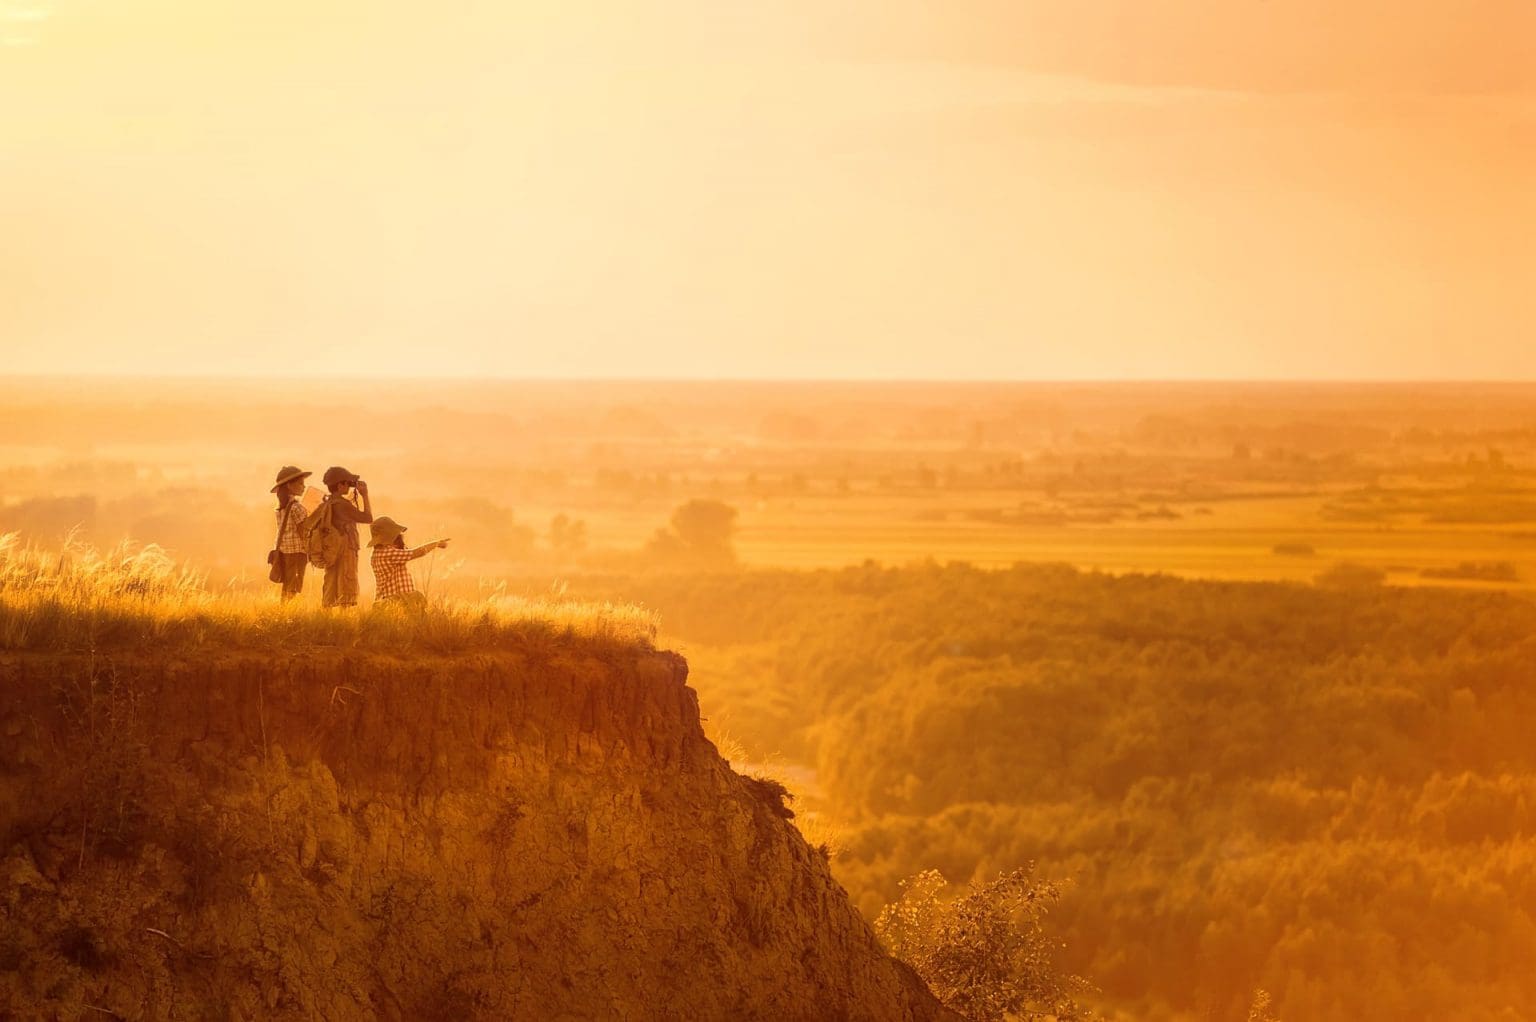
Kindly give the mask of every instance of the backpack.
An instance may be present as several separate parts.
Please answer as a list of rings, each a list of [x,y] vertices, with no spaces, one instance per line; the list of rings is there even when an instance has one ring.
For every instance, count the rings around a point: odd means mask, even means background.
[[[333,503],[328,497],[325,502],[303,523],[302,528],[306,534],[306,548],[310,564],[318,569],[325,569],[339,561],[345,539],[333,520]]]

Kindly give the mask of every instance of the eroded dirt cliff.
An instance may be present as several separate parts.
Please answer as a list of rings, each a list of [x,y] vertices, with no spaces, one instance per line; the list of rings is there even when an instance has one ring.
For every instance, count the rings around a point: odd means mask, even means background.
[[[705,738],[683,659],[671,654],[571,642],[534,649],[409,660],[334,649],[285,654],[59,656],[27,653],[0,658],[0,1017],[439,1019],[937,1019],[945,1016],[914,975],[885,955],[816,852],[787,821],[772,789],[732,772]]]

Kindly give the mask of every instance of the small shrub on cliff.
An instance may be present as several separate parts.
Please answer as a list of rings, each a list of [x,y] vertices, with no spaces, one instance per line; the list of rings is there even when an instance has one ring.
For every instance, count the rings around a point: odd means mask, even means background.
[[[1060,899],[1059,885],[1033,878],[1032,867],[1018,868],[985,884],[971,884],[966,892],[950,900],[943,897],[949,882],[936,870],[926,870],[902,882],[903,896],[883,910],[874,924],[877,933],[893,955],[910,965],[944,1004],[975,1022],[997,1022],[1014,1017],[1030,1020],[1084,1020],[1094,1017],[1073,999],[1092,988],[1081,978],[1057,972],[1051,953],[1059,944],[1047,936],[1042,923],[1050,905]]]
[[[785,819],[792,819],[796,814],[787,804],[795,798],[783,783],[771,777],[759,776],[743,776],[743,782],[749,791],[775,814]]]
[[[1263,989],[1257,989],[1247,1017],[1248,1022],[1282,1022],[1273,1014],[1271,995]]]

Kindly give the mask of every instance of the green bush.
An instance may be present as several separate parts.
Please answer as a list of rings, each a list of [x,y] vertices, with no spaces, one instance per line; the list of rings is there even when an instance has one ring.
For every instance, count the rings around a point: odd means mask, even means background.
[[[1091,988],[1082,978],[1061,973],[1052,956],[1059,943],[1047,935],[1043,922],[1050,906],[1060,899],[1060,886],[1034,878],[1032,867],[1014,869],[983,885],[974,883],[960,896],[945,900],[948,883],[938,870],[926,870],[902,882],[902,898],[884,909],[875,922],[876,931],[893,955],[913,967],[943,1004],[976,1022],[1000,1022],[1007,1018],[1064,1022],[1092,1017],[1074,998]]]

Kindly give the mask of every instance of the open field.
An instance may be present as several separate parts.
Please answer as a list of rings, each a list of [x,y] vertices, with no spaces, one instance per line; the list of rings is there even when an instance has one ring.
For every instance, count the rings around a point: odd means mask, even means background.
[[[1342,562],[1379,570],[1391,584],[1520,587],[1536,585],[1536,388],[1511,385],[1126,385],[553,383],[320,385],[218,381],[102,382],[0,380],[0,529],[52,546],[73,530],[92,543],[155,542],[220,580],[244,578],[267,546],[266,478],[279,463],[347,464],[369,477],[381,510],[415,526],[414,537],[455,536],[454,574],[474,579],[545,572],[554,577],[636,566],[650,537],[689,499],[719,500],[737,511],[734,547],[739,563],[755,567],[831,567],[864,562],[964,561],[985,566],[1046,561],[1111,572],[1166,572],[1188,577],[1309,580]],[[557,515],[581,524],[579,539],[561,543],[550,531]],[[335,440],[316,440],[318,421]]]
[[[887,502],[799,503],[791,509],[744,509],[738,546],[744,563],[760,566],[833,567],[848,563],[850,550],[886,564],[926,559],[965,561],[986,567],[1005,567],[1017,562],[1058,561],[1089,570],[1163,572],[1189,577],[1309,581],[1335,560],[1380,567],[1394,584],[1493,584],[1486,582],[1423,578],[1422,569],[1454,569],[1463,562],[1508,561],[1516,566],[1520,579],[1500,584],[1530,586],[1536,573],[1536,536],[1512,536],[1508,526],[1440,525],[1420,522],[1350,526],[1324,521],[1318,497],[1238,499],[1216,504],[1188,520],[1044,526],[970,520],[977,510],[963,501],[911,501],[900,521]],[[1311,546],[1311,554],[1275,552],[1286,544]]]

